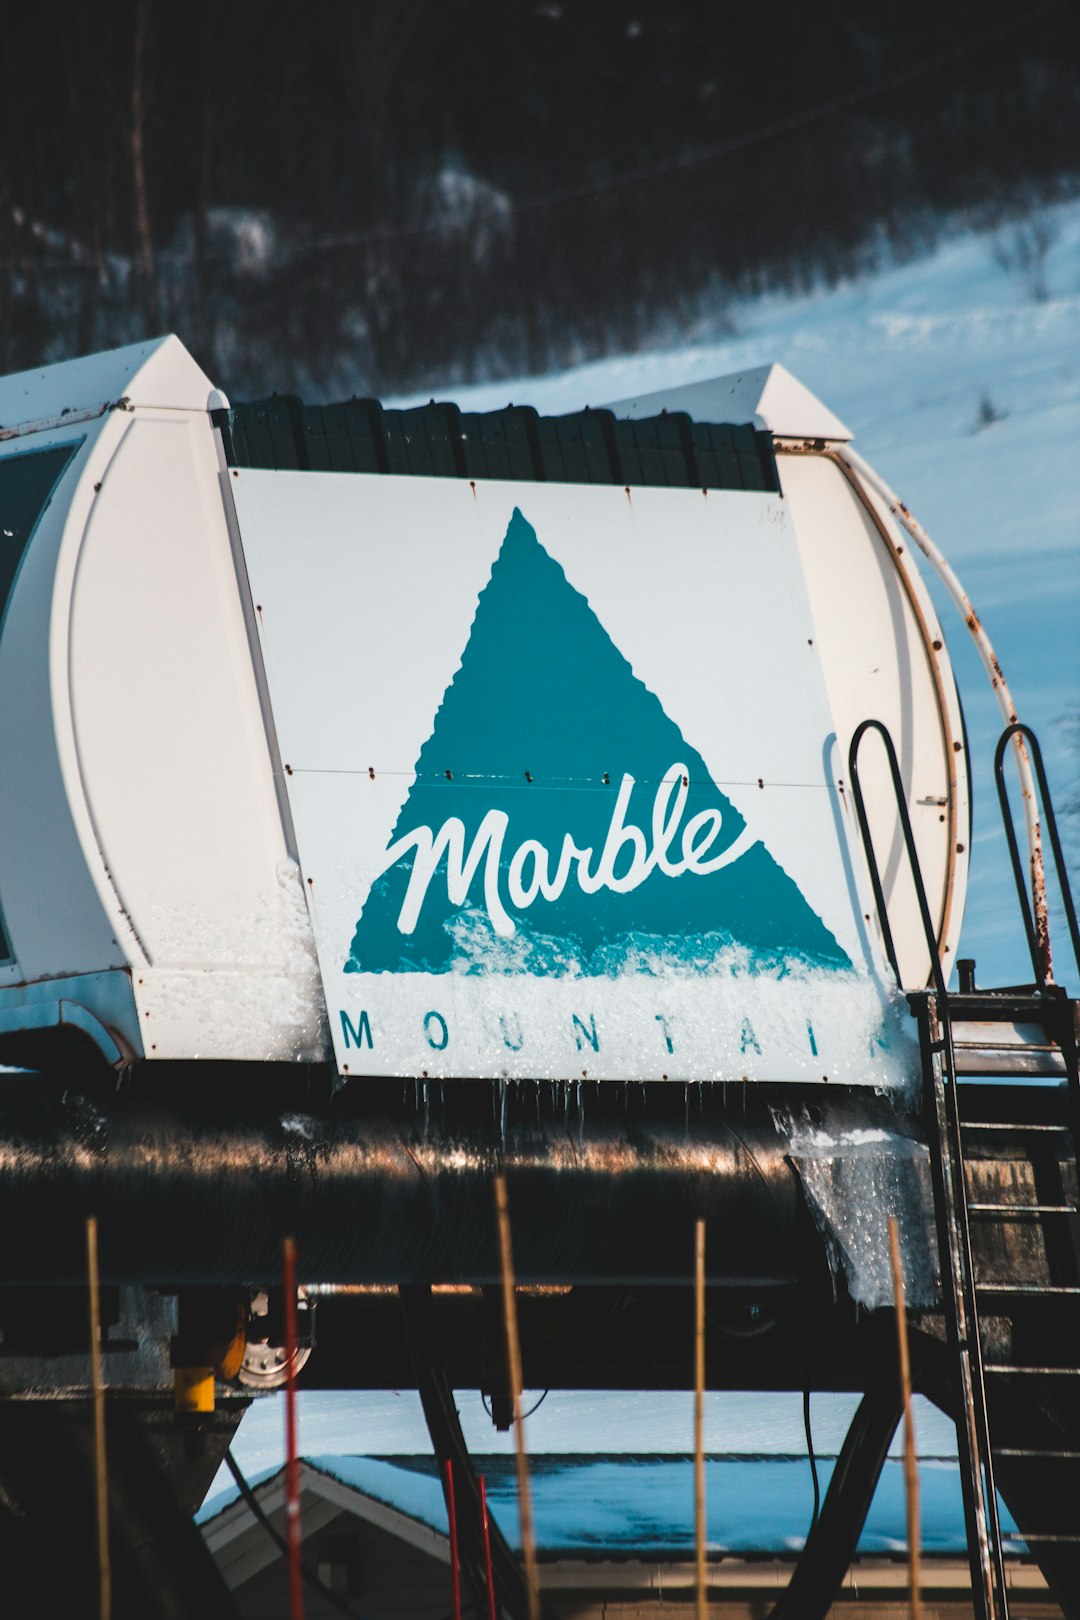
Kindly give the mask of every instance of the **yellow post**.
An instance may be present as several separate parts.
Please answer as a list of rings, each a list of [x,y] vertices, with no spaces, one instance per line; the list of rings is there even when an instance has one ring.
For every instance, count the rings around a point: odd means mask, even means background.
[[[540,1620],[539,1584],[531,1494],[525,1438],[521,1412],[522,1369],[517,1320],[509,1209],[505,1178],[501,1172],[495,1177],[495,1194],[501,1268],[503,1309],[516,1438],[517,1473],[520,1523],[528,1599],[529,1620]]]

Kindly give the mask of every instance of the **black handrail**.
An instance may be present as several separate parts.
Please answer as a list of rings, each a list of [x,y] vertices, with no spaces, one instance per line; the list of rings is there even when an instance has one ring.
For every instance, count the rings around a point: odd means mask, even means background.
[[[1026,878],[1020,856],[1014,822],[1004,777],[1004,755],[1009,742],[1013,737],[1022,736],[1028,744],[1038,783],[1041,802],[1041,818],[1046,829],[1054,859],[1056,875],[1068,926],[1076,967],[1080,974],[1080,931],[1061,845],[1055,813],[1043,762],[1041,747],[1035,734],[1027,724],[1013,722],[1002,732],[995,751],[994,765],[997,790],[1015,884],[1037,986],[1042,993],[1046,988],[1046,974],[1040,955]]]
[[[947,1211],[944,1226],[939,1212],[937,1225],[943,1289],[952,1340],[962,1359],[966,1354],[970,1380],[964,1414],[966,1440],[958,1421],[958,1439],[969,1475],[965,1498],[973,1587],[980,1583],[980,1572],[990,1574],[990,1588],[984,1588],[987,1618],[1000,1612],[994,1594],[1000,1595],[1002,1612],[1008,1615],[1007,1593],[986,1397],[985,1378],[966,1191],[966,1177],[950,1004],[909,817],[904,785],[891,735],[883,723],[869,718],[855,730],[849,750],[849,768],[857,814],[886,949],[899,987],[903,989],[879,870],[858,773],[858,750],[867,731],[876,730],[884,744],[902,833],[930,960],[933,995],[927,994],[919,1015],[924,1059],[925,1105],[934,1122],[931,1150],[935,1181],[935,1205]],[[940,1091],[931,1063],[935,1052],[941,1059]],[[938,1039],[934,1041],[934,1021],[938,1024]]]
[[[849,770],[856,810],[887,956],[895,974],[898,987],[903,988],[880,872],[870,830],[858,769],[858,753],[863,738],[868,731],[875,730],[882,738],[891,775],[900,823],[930,960],[934,987],[947,1010],[947,992],[938,952],[938,942],[930,913],[906,801],[906,792],[891,735],[883,723],[875,719],[867,719],[860,724],[853,735],[849,749]]]

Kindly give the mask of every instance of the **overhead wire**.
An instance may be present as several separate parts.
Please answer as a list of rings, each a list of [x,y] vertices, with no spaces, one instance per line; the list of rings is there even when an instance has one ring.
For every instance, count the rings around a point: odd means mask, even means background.
[[[520,1414],[522,1420],[529,1418],[536,1412],[550,1393],[550,1389],[546,1389],[539,1397],[528,1411]],[[485,1411],[489,1418],[493,1417],[492,1408],[486,1395],[481,1391],[481,1400]]]
[[[815,1529],[820,1515],[821,1493],[812,1433],[810,1401],[811,1391],[808,1383],[803,1390],[803,1416],[807,1450],[813,1485],[813,1506],[808,1535]]]
[[[683,172],[805,128],[899,89],[967,57],[1070,3],[1070,0],[1045,0],[1023,16],[1011,18],[876,82],[823,100],[802,112],[774,120],[676,158],[644,166],[609,179],[556,190],[517,202],[507,199],[504,213],[519,216],[608,194]],[[322,236],[312,245],[321,250],[412,238],[443,229],[442,221],[403,227],[376,227],[370,231]]]
[[[1046,0],[1023,17],[1015,17],[884,78],[878,82],[826,99],[803,112],[773,121],[672,160],[642,167],[610,180],[557,192],[510,206],[513,213],[522,213],[603,194],[693,168],[801,129],[898,89],[969,56],[1048,13],[1064,7],[1071,0]]]

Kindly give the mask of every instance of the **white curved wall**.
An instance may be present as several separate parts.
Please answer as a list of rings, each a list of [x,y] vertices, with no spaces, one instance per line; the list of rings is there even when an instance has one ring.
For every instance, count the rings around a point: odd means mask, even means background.
[[[781,484],[791,505],[837,738],[834,777],[844,785],[855,850],[861,849],[850,793],[848,751],[852,734],[862,719],[875,718],[887,725],[898,755],[932,918],[946,947],[946,973],[959,935],[968,863],[968,791],[959,710],[942,634],[924,587],[906,566],[906,543],[885,514],[870,512],[835,461],[824,454],[779,454]],[[868,735],[859,753],[860,770],[903,980],[907,989],[925,985],[930,966],[895,811],[895,801],[880,743]],[[864,913],[874,914],[866,882]]]
[[[323,1054],[323,1017],[304,896],[287,847],[228,526],[216,440],[207,410],[209,382],[174,338],[0,383],[33,425],[2,452],[22,453],[77,439],[82,445],[30,540],[0,637],[0,898],[17,961],[0,975],[0,1028],[18,1027],[19,1006],[48,996],[87,1003],[138,1054],[159,1058],[313,1058]],[[45,404],[66,417],[42,426]]]

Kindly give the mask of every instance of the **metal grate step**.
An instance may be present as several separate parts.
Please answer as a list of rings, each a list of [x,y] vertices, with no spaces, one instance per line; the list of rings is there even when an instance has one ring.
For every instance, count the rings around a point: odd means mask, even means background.
[[[975,1287],[976,1292],[989,1294],[1032,1297],[1080,1297],[1080,1286],[976,1282]]]
[[[959,1123],[961,1130],[982,1131],[1002,1131],[1032,1133],[1052,1133],[1069,1134],[1069,1128],[1066,1124],[1047,1123],[973,1120],[969,1121],[961,1119]]]
[[[1080,1377],[1080,1367],[1062,1367],[986,1362],[983,1367],[986,1372],[1013,1375],[1028,1375],[1074,1377]]]
[[[1055,1450],[1042,1448],[992,1447],[993,1455],[1001,1457],[1024,1458],[1047,1460],[1080,1460],[1080,1450]]]
[[[969,1215],[1001,1215],[1014,1217],[1049,1214],[1080,1214],[1079,1208],[1065,1204],[1038,1204],[992,1203],[969,1202],[967,1207]]]
[[[1080,1535],[1062,1533],[1002,1532],[1001,1540],[1018,1544],[1026,1543],[1031,1544],[1043,1544],[1050,1543],[1068,1545],[1080,1545]]]

